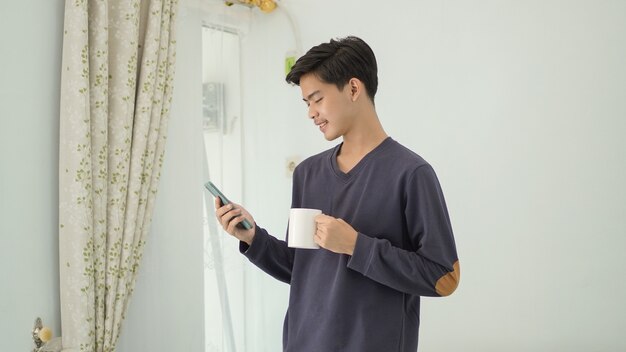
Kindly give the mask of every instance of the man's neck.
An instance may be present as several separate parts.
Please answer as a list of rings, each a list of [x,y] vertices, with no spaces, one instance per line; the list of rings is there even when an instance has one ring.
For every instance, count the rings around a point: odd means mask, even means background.
[[[360,159],[378,146],[388,137],[381,124],[375,112],[373,112],[373,116],[363,116],[364,123],[354,128],[343,136],[343,144],[340,153],[344,156]]]
[[[358,125],[353,127],[349,132],[343,135],[343,143],[337,157],[337,163],[341,171],[347,173],[351,170],[369,153],[382,143],[388,137],[379,121],[374,110],[370,115],[360,116],[361,121]]]

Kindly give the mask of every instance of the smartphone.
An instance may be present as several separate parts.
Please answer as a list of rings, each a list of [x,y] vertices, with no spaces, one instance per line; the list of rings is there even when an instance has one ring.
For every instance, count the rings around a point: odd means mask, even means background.
[[[227,205],[231,203],[225,195],[210,181],[208,181],[205,185],[205,186],[215,197],[220,199],[222,206]],[[250,223],[247,219],[245,219],[237,225],[246,229],[252,229],[252,225]]]

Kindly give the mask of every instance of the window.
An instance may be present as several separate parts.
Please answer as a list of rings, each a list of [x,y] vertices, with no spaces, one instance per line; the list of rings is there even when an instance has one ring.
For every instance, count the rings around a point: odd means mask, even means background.
[[[202,94],[202,124],[205,149],[205,176],[218,186],[229,198],[236,202],[242,200],[242,141],[241,124],[239,35],[235,32],[227,29],[207,26],[202,28]],[[210,352],[244,351],[244,258],[238,253],[238,241],[224,233],[214,217],[213,200],[209,193],[205,192],[204,250],[205,256],[204,286],[205,292],[205,351]]]

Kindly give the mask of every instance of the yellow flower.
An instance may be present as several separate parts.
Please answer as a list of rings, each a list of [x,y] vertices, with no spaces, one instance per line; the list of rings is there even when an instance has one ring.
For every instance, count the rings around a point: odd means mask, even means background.
[[[276,7],[276,3],[272,0],[262,0],[259,2],[261,3],[257,5],[263,12],[268,13],[272,12]]]
[[[47,327],[43,327],[39,332],[38,335],[39,339],[44,343],[48,341],[52,338],[52,333],[51,329]]]

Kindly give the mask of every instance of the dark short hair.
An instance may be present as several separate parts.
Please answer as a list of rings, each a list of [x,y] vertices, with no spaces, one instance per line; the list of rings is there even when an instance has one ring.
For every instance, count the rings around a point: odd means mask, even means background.
[[[356,78],[363,82],[368,95],[373,103],[378,84],[376,58],[370,46],[361,39],[354,36],[349,36],[344,38],[332,39],[327,43],[323,43],[312,48],[304,55],[298,59],[286,77],[286,82],[299,85],[301,77],[306,74],[311,73],[324,82],[335,84],[341,91],[351,78]]]

